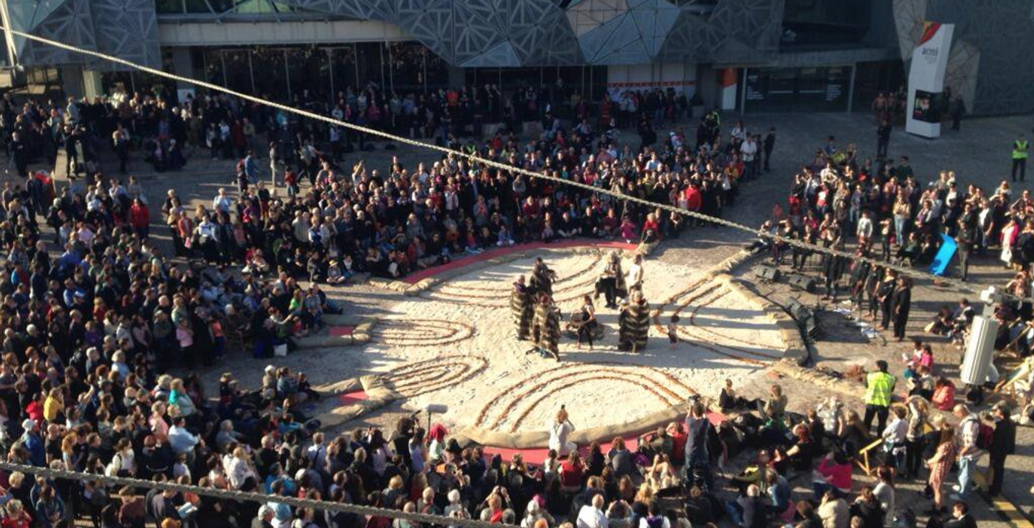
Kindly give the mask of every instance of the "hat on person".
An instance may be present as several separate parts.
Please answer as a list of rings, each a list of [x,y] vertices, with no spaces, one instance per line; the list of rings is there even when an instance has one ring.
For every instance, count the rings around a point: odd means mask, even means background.
[[[22,422],[22,428],[27,431],[35,430],[37,426],[37,422],[29,417]]]

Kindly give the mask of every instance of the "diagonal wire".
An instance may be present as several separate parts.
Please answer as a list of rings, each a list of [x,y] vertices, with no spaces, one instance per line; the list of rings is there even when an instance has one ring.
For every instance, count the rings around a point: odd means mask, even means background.
[[[860,257],[852,253],[833,249],[766,232],[732,221],[624,194],[613,190],[598,188],[591,185],[525,169],[483,158],[478,155],[394,135],[390,133],[338,120],[328,116],[266,100],[256,96],[239,92],[207,82],[170,73],[117,57],[48,39],[13,29],[0,27],[14,35],[76,53],[87,55],[119,64],[161,77],[194,85],[311,119],[346,128],[399,143],[437,151],[450,155],[466,159],[473,164],[478,164],[586,190],[700,220],[754,234],[759,237],[790,246],[805,249],[809,251],[867,263],[874,266],[895,271],[898,275],[950,285],[962,291],[980,293],[980,289],[961,280],[935,275],[908,267],[867,257]],[[1000,294],[1005,298],[1022,302],[1034,303],[1034,297],[1023,297],[1010,294]]]

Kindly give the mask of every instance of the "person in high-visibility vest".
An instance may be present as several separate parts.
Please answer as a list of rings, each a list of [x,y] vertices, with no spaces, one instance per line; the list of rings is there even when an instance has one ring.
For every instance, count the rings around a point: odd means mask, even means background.
[[[1019,172],[1019,181],[1023,182],[1025,178],[1026,163],[1029,153],[1029,141],[1025,138],[1024,134],[1020,134],[1017,140],[1014,142],[1012,152],[1012,168],[1011,175],[1013,183],[1017,181],[1017,172]]]
[[[871,425],[874,417],[878,419],[878,433],[882,433],[886,427],[893,392],[896,382],[896,377],[888,373],[888,362],[879,359],[876,363],[878,371],[867,374],[866,381],[866,393],[865,398],[866,408],[863,422],[867,431],[871,431]]]

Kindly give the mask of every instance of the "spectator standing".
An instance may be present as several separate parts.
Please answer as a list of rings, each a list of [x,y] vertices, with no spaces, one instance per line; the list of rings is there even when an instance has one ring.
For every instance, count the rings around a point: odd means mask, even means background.
[[[1011,178],[1013,182],[1017,182],[1017,171],[1019,174],[1019,181],[1023,182],[1025,178],[1026,162],[1029,155],[1029,142],[1022,132],[1014,142],[1011,154],[1012,160]]]
[[[756,158],[758,154],[758,147],[754,139],[754,135],[748,134],[745,140],[741,145],[740,150],[745,168],[747,179],[753,178],[756,174]]]
[[[956,131],[960,131],[961,120],[966,113],[967,109],[964,101],[960,95],[956,95],[952,101],[949,112],[952,120],[952,125],[951,130]]]
[[[958,426],[959,434],[959,443],[958,462],[959,466],[958,479],[958,485],[952,488],[957,492],[951,495],[951,499],[960,501],[965,499],[973,484],[973,476],[976,469],[976,464],[983,453],[978,444],[980,433],[980,425],[978,416],[974,413],[964,404],[957,404],[954,408],[953,413],[960,421]]]
[[[873,418],[878,418],[878,431],[883,432],[886,428],[892,396],[896,381],[896,377],[888,373],[888,363],[879,359],[876,363],[878,371],[867,374],[866,383],[867,390],[865,398],[866,408],[863,422],[866,429],[871,435]]]
[[[934,425],[939,431],[935,453],[927,462],[930,472],[928,483],[933,495],[934,504],[929,513],[936,515],[944,511],[943,504],[943,493],[942,489],[944,481],[948,476],[954,462],[957,451],[955,429],[940,419],[935,421]]]
[[[1015,453],[1016,426],[1011,417],[1011,409],[1005,402],[999,402],[992,408],[992,415],[995,423],[994,432],[988,452],[990,460],[989,469],[991,476],[987,481],[989,482],[988,494],[993,497],[1001,493],[1004,480],[1006,458]]]
[[[911,306],[911,282],[909,278],[905,277],[900,277],[891,297],[891,306],[893,325],[893,333],[897,341],[904,341],[906,328]]]
[[[877,159],[881,160],[886,159],[888,154],[890,137],[891,137],[892,127],[889,120],[885,119],[882,119],[879,124],[877,130]]]
[[[686,479],[690,485],[694,485],[697,481],[701,481],[704,491],[713,489],[713,479],[710,466],[711,462],[710,447],[711,440],[716,434],[712,425],[706,416],[704,404],[698,401],[692,405],[689,415],[686,419],[687,440],[685,450],[686,461],[685,466]]]
[[[112,137],[113,147],[119,160],[119,170],[121,174],[125,174],[127,171],[127,167],[129,151],[129,141],[122,130],[120,129],[113,132],[113,139]]]

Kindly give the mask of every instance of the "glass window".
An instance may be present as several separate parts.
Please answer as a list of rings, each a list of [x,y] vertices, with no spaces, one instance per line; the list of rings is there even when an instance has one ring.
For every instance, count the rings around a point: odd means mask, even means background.
[[[323,103],[327,100],[330,82],[329,77],[329,68],[325,51],[312,47],[307,48],[291,48],[287,50],[286,57],[290,82],[290,91],[292,100],[298,99],[303,106],[308,106],[317,102]]]
[[[424,74],[424,62],[426,49],[422,44],[415,42],[393,42],[389,44],[391,67],[391,79],[393,91],[401,95],[408,93],[423,93],[425,81]]]
[[[249,54],[247,50],[232,50],[223,52],[223,60],[225,65],[226,85],[229,89],[240,92],[247,93],[251,93],[255,90],[252,81],[252,77],[251,66],[249,62]]]
[[[356,66],[356,51],[354,46],[350,45],[346,47],[336,48],[331,49],[331,56],[333,75],[333,88],[336,94],[343,94],[350,90],[354,93],[357,87]],[[341,96],[335,96],[338,100]]]
[[[207,80],[205,65],[205,53],[203,49],[199,48],[191,48],[190,52],[191,56],[191,71],[187,72],[174,72],[180,75],[188,75],[196,79]]]
[[[607,84],[608,70],[606,66],[587,66],[586,81],[589,100],[593,102],[599,102],[607,95]]]
[[[282,102],[287,100],[288,96],[284,52],[283,48],[257,48],[251,52],[252,68],[254,74],[255,92],[264,98]]]
[[[223,64],[223,55],[221,51],[208,49],[204,53],[204,62],[205,74],[204,78],[210,83],[222,86],[225,86],[225,82]]]
[[[447,88],[449,84],[449,66],[447,62],[428,49],[425,49],[425,65],[426,91],[436,91],[439,89]]]
[[[892,93],[902,84],[904,76],[903,63],[899,61],[888,61],[886,62],[858,63],[855,83],[853,107],[855,111],[868,109],[880,93]]]
[[[850,67],[843,66],[825,67],[768,69],[754,69],[748,70],[745,96],[747,111],[767,112],[774,111],[846,111],[849,87]]]
[[[209,4],[211,5],[213,10],[217,13],[221,13],[226,11],[230,9],[234,6],[234,0],[208,0]]]
[[[501,71],[501,90],[505,93],[507,97],[512,97],[519,90],[525,89],[530,86],[539,87],[542,75],[541,68],[503,68]]]
[[[803,47],[833,44],[842,44],[859,42],[863,39],[871,26],[872,6],[870,0],[786,0],[783,19],[783,32],[781,42],[783,46]]]
[[[238,3],[234,12],[238,14],[267,14],[277,12],[273,5],[266,0],[246,0],[243,2]]]
[[[185,0],[185,8],[187,13],[212,13],[208,6],[205,0]]]
[[[158,14],[180,14],[184,13],[184,0],[158,0],[156,4],[156,10]]]
[[[385,85],[383,74],[382,64],[383,46],[379,43],[356,43],[359,77],[359,87],[364,88],[371,83],[381,86]]]

